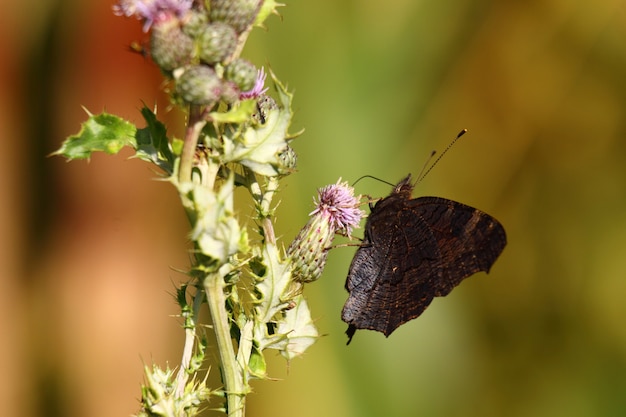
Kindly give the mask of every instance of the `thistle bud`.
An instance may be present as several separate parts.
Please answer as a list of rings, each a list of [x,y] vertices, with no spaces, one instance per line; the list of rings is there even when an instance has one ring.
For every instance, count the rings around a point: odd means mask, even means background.
[[[320,277],[325,265],[327,257],[327,251],[330,247],[335,233],[341,231],[349,237],[353,227],[357,227],[365,213],[358,208],[360,196],[355,197],[353,188],[346,183],[339,180],[336,184],[330,185],[318,190],[318,199],[315,210],[310,213],[311,217],[288,248],[287,253],[292,261],[292,276],[294,281],[302,283],[315,281]]]
[[[253,23],[259,11],[261,4],[261,0],[210,0],[210,15],[211,21],[218,21],[226,23],[233,27],[237,33],[242,33]]]
[[[208,17],[204,10],[197,10],[193,9],[185,16],[183,24],[182,29],[186,34],[193,38],[197,38],[201,34],[205,27],[208,23]]]
[[[198,38],[199,55],[202,61],[208,64],[216,64],[224,61],[234,52],[237,45],[237,36],[234,30],[227,24],[219,22],[207,24]]]
[[[191,58],[193,47],[193,41],[188,35],[184,33],[180,26],[180,22],[176,17],[172,16],[169,18],[156,22],[152,27],[150,40],[151,50],[151,55],[155,63],[164,71],[170,71],[183,66],[189,62]]]
[[[197,65],[189,68],[176,80],[176,91],[186,103],[197,105],[211,105],[218,101],[222,94],[222,82],[211,67],[203,65]]]
[[[225,69],[225,79],[232,81],[238,86],[240,91],[247,91],[254,88],[257,77],[257,69],[252,63],[245,59],[239,58],[232,61]]]

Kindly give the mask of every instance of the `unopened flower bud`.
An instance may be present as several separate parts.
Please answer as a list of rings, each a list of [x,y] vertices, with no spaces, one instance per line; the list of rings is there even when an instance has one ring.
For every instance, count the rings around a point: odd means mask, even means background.
[[[228,24],[234,28],[237,33],[242,33],[253,23],[260,8],[262,0],[210,0],[210,15],[211,21],[220,21]]]
[[[255,86],[255,82],[257,78],[257,69],[252,63],[245,59],[239,58],[232,61],[225,69],[225,78],[235,83],[239,87],[240,91],[246,91],[250,90]]]
[[[185,16],[183,24],[182,29],[186,34],[193,38],[197,38],[201,34],[208,22],[208,17],[205,10],[197,10],[193,9]]]
[[[189,62],[191,58],[193,47],[193,42],[191,38],[181,30],[179,19],[171,15],[169,18],[156,22],[152,27],[150,42],[150,47],[151,55],[155,63],[164,71],[170,71],[183,66]]]
[[[211,105],[217,102],[220,98],[222,94],[222,82],[213,69],[204,65],[197,65],[189,68],[176,80],[176,91],[184,101],[190,104],[201,105]]]
[[[226,80],[222,80],[222,94],[221,98],[225,103],[232,104],[239,100],[240,91],[238,86],[234,82]]]
[[[214,64],[222,62],[233,53],[237,45],[237,36],[232,27],[224,23],[219,22],[215,22],[204,26],[204,30],[200,34],[198,38],[199,55],[201,59],[208,64]]]

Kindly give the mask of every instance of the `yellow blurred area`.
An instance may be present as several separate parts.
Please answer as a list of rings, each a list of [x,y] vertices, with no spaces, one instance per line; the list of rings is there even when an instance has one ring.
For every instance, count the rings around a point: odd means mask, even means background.
[[[323,0],[291,2],[267,22],[268,31],[254,30],[243,54],[258,65],[269,65],[294,92],[295,130],[307,130],[293,145],[299,156],[298,172],[284,180],[276,227],[286,246],[306,221],[317,188],[342,178],[351,182],[366,173],[395,183],[409,172],[418,173],[432,149],[442,150],[463,127],[470,130],[418,187],[415,195],[438,195],[480,208],[503,222],[510,242],[491,272],[470,278],[445,299],[437,299],[420,318],[401,327],[389,337],[361,330],[347,348],[340,312],[347,295],[343,286],[354,247],[333,249],[323,278],[305,291],[322,337],[304,356],[288,365],[269,353],[269,371],[278,381],[255,381],[246,412],[249,417],[325,416],[359,417],[470,416],[626,416],[626,301],[626,154],[626,4],[622,1],[439,1],[338,2]],[[139,124],[141,104],[156,105],[173,135],[182,135],[181,115],[169,110],[157,68],[126,46],[145,39],[138,21],[112,16],[110,1],[33,1],[8,5],[0,18],[0,131],[3,146],[0,152],[0,328],[3,336],[0,345],[0,416],[126,416],[137,411],[144,363],[176,366],[184,340],[171,295],[189,261],[186,220],[173,189],[148,166],[125,155],[93,157],[89,164],[46,157],[87,118],[81,106],[96,114],[105,109]],[[364,179],[357,186],[357,192],[377,197],[389,194],[390,186]],[[243,203],[239,218],[250,223],[251,205]]]

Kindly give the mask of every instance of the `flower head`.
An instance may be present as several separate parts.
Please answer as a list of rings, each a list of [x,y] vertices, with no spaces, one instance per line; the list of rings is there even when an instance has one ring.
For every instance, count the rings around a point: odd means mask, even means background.
[[[349,236],[353,227],[357,226],[365,213],[358,208],[360,196],[354,197],[354,189],[340,179],[336,184],[326,186],[318,191],[318,199],[315,210],[310,213],[311,217],[288,248],[287,252],[292,261],[292,275],[295,282],[300,283],[315,281],[320,277],[325,266],[328,250],[337,231],[341,231]],[[301,286],[296,285],[294,291],[301,291]]]
[[[154,23],[164,20],[172,16],[182,17],[186,12],[190,10],[194,0],[119,0],[119,3],[113,6],[113,11],[115,15],[129,17],[133,15],[144,21],[143,30],[146,33]]]
[[[242,100],[254,98],[257,98],[268,90],[268,88],[264,88],[265,81],[266,79],[266,75],[262,67],[257,73],[255,84],[252,89],[240,93],[239,98]]]
[[[365,214],[362,210],[358,208],[360,196],[355,197],[353,188],[349,186],[347,182],[341,182],[340,178],[336,184],[329,185],[318,190],[318,197],[319,201],[316,202],[316,209],[311,212],[310,215],[320,214],[328,218],[332,228],[336,231],[343,231],[349,238],[353,227],[357,227],[360,221]]]

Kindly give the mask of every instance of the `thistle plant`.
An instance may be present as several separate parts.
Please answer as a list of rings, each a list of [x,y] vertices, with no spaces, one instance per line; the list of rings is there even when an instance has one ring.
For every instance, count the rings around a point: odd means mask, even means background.
[[[210,404],[230,416],[239,417],[245,415],[245,401],[252,380],[269,378],[264,355],[268,349],[277,351],[288,361],[304,353],[318,337],[304,293],[304,285],[319,278],[324,267],[328,250],[336,233],[349,236],[365,214],[358,208],[360,199],[346,183],[339,181],[320,190],[310,219],[287,249],[276,238],[273,225],[280,180],[295,172],[297,156],[290,143],[299,135],[290,133],[292,95],[271,71],[272,92],[266,85],[266,72],[240,56],[249,34],[280,6],[272,0],[121,0],[114,8],[116,15],[139,18],[149,38],[150,56],[169,84],[172,103],[186,115],[187,124],[182,138],[170,134],[153,110],[145,107],[141,110],[146,125],[140,128],[114,115],[103,113],[89,116],[79,133],[68,138],[56,153],[70,159],[88,159],[96,150],[115,155],[125,146],[134,149],[134,157],[157,166],[162,178],[176,188],[190,224],[192,264],[187,271],[188,277],[175,291],[184,333],[183,356],[175,369],[146,366],[139,416],[195,416],[213,400],[221,405]],[[207,376],[212,364],[206,362],[207,334],[212,329],[215,335],[222,386],[208,388]],[[256,210],[252,219],[240,219],[234,203],[235,188],[246,190]],[[206,305],[210,314],[211,323],[201,323],[199,312]]]

